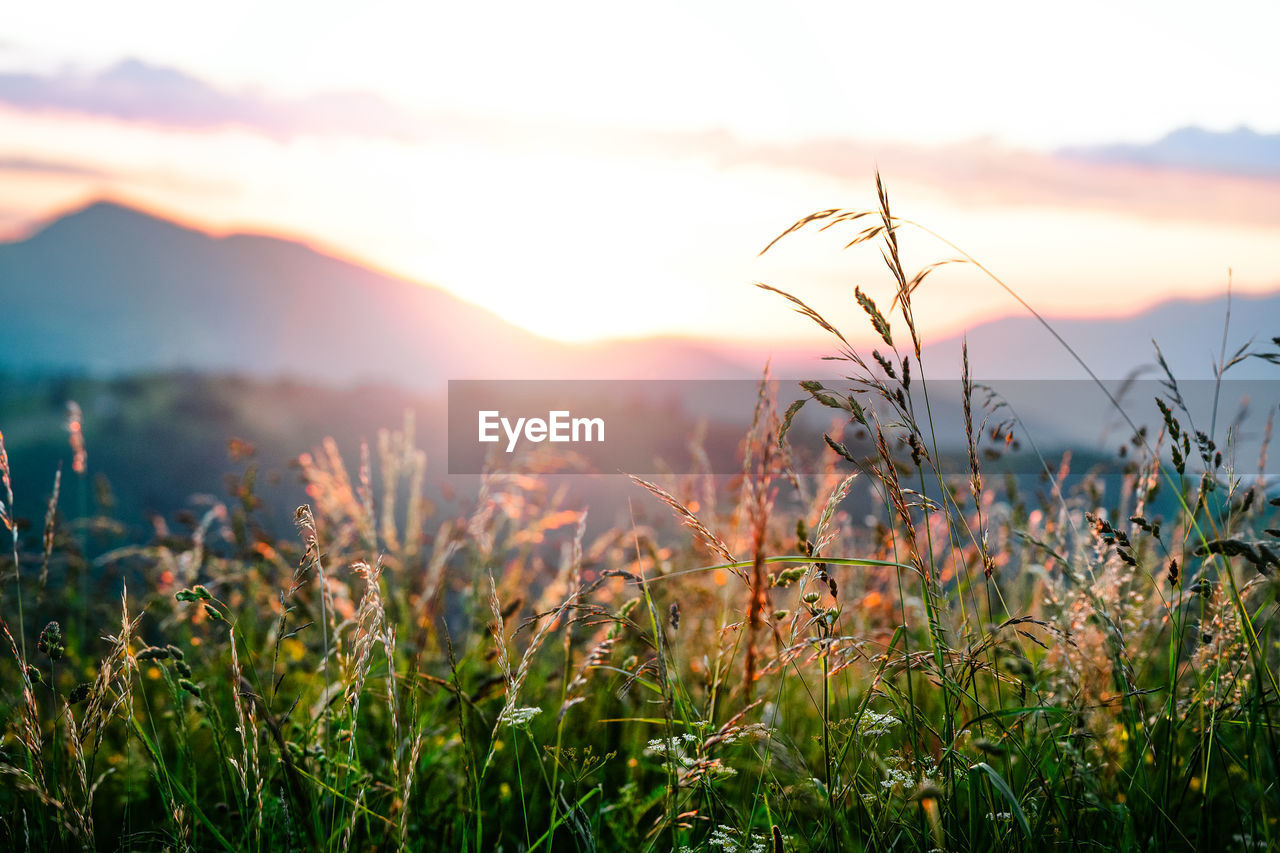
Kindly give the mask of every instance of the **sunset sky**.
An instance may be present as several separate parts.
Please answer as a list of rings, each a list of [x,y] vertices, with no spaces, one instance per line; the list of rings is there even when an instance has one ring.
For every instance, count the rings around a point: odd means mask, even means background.
[[[680,3],[394,4],[251,3],[227,0],[201,6],[168,2],[27,3],[7,11],[0,52],[0,229],[14,237],[61,210],[106,195],[213,229],[276,232],[458,294],[538,333],[567,340],[662,334],[794,339],[809,329],[751,282],[759,279],[795,292],[836,320],[857,328],[854,283],[888,302],[891,292],[874,249],[841,253],[839,234],[791,239],[760,260],[758,251],[793,220],[818,208],[871,206],[878,166],[898,213],[942,233],[996,271],[1045,312],[1077,314],[1127,313],[1169,296],[1220,293],[1232,268],[1237,291],[1280,288],[1280,51],[1280,5],[1151,3],[821,4]],[[957,267],[930,279],[915,310],[927,332],[946,332],[1017,307],[994,286]],[[902,236],[907,261],[917,266],[953,255],[928,237]]]

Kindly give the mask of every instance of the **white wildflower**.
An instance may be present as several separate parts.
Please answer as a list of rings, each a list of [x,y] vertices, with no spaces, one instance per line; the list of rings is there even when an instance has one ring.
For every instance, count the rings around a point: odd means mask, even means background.
[[[863,715],[858,725],[858,731],[861,736],[868,738],[877,738],[886,735],[895,727],[901,723],[900,719],[891,714],[882,714],[868,709]]]
[[[695,763],[683,750],[683,744],[690,742],[687,735],[680,739],[674,738],[650,739],[647,744],[646,750],[658,756],[665,757],[672,767],[678,769],[690,767]],[[691,739],[696,742],[696,737]]]
[[[890,789],[901,783],[904,790],[911,790],[915,784],[915,778],[913,773],[898,762],[892,762],[885,768],[886,778],[880,782],[883,788]]]
[[[766,739],[772,736],[773,730],[761,723],[754,723],[731,729],[723,735],[722,742],[726,744],[731,744],[746,740]]]
[[[537,707],[523,707],[519,708],[505,708],[499,717],[499,722],[515,727],[520,727],[528,725],[534,717],[540,713],[542,709]]]
[[[716,828],[707,841],[709,847],[718,848],[726,853],[765,853],[769,839],[765,836],[757,834],[747,835],[741,832],[721,826]]]

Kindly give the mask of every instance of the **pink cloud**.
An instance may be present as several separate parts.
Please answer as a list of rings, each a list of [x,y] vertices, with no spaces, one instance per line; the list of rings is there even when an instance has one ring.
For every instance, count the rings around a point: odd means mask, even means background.
[[[331,93],[293,99],[273,97],[251,91],[227,92],[178,70],[129,58],[99,73],[86,75],[67,72],[51,75],[15,73],[0,74],[0,102],[25,110],[75,113],[188,129],[210,129],[231,126],[245,127],[277,138],[309,133],[373,136],[410,137],[422,134],[422,122],[379,97],[363,93]]]

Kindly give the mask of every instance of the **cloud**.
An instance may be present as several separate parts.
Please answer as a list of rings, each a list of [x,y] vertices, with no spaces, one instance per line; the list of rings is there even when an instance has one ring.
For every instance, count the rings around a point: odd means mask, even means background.
[[[927,186],[962,205],[1050,207],[1113,212],[1163,220],[1200,221],[1271,227],[1280,226],[1280,171],[1270,174],[1257,167],[1248,172],[1211,171],[1182,164],[1156,169],[1126,161],[1014,150],[986,140],[952,145],[873,144],[848,138],[832,138],[771,145],[749,144],[726,133],[671,135],[651,138],[653,149],[676,155],[697,154],[728,165],[749,164],[814,173],[835,179],[866,183],[877,169],[889,180]]]
[[[1251,168],[1209,170],[1184,161],[1158,168],[1125,160],[1081,157],[1065,152],[1047,153],[1011,148],[987,139],[946,145],[870,141],[849,137],[829,137],[778,143],[756,143],[722,129],[697,132],[637,131],[531,122],[467,126],[451,119],[449,125],[488,145],[550,146],[562,150],[665,159],[698,158],[718,167],[754,167],[807,173],[865,187],[878,169],[890,183],[907,183],[931,189],[957,205],[994,207],[1021,206],[1115,213],[1158,220],[1280,227],[1280,151],[1276,156],[1276,170],[1268,173],[1255,156]],[[1245,130],[1232,135],[1237,141],[1253,137],[1262,149],[1280,138],[1263,136]],[[1221,162],[1238,163],[1222,146]]]
[[[36,174],[48,176],[91,178],[106,178],[113,177],[113,173],[88,165],[69,162],[23,157],[0,157],[0,172]]]
[[[0,155],[0,175],[27,175],[39,178],[78,180],[81,186],[100,192],[109,187],[131,184],[147,187],[189,191],[217,195],[234,191],[233,185],[225,181],[212,179],[204,175],[187,174],[165,170],[142,170],[66,160],[19,155]],[[18,214],[30,220],[31,211],[25,210]]]
[[[129,59],[96,73],[0,73],[0,103],[22,110],[69,112],[189,130],[241,127],[279,139],[311,134],[426,141],[447,136],[496,150],[541,148],[571,154],[670,159],[695,157],[720,166],[754,166],[807,173],[864,184],[877,168],[889,179],[932,187],[958,204],[1043,206],[1121,213],[1158,218],[1280,227],[1280,135],[1265,135],[1243,128],[1224,134],[1186,127],[1146,146],[1114,145],[1040,153],[1010,149],[989,141],[937,146],[902,143],[873,143],[854,138],[833,137],[772,144],[754,142],[725,131],[642,131],[552,120],[412,112],[370,93],[330,93],[298,98],[280,98],[254,90],[226,91],[176,69]],[[0,170],[94,175],[38,160],[0,161]]]
[[[1144,145],[1112,145],[1066,149],[1060,152],[1063,157],[1082,161],[1221,173],[1253,177],[1280,178],[1280,134],[1260,134],[1246,127],[1241,127],[1229,132],[1215,132],[1191,126],[1173,131],[1155,142]]]
[[[375,95],[360,93],[330,93],[301,98],[279,98],[252,91],[227,92],[178,70],[129,59],[89,76],[65,71],[50,75],[22,73],[0,73],[0,102],[22,110],[67,112],[195,130],[240,126],[285,139],[302,134],[331,134],[361,136],[411,137],[422,134],[422,121]]]

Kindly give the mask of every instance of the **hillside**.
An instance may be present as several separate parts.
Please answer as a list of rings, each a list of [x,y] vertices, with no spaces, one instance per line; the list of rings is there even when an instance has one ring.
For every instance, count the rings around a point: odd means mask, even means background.
[[[0,246],[0,371],[22,374],[86,374],[106,377],[145,372],[185,370],[271,379],[289,377],[338,387],[373,381],[434,394],[451,378],[723,379],[755,377],[766,359],[772,358],[774,376],[830,376],[839,365],[818,360],[824,353],[755,342],[724,344],[667,338],[573,345],[541,338],[439,288],[383,274],[292,241],[257,235],[216,237],[118,203],[97,202],[54,220],[24,240]],[[1153,361],[1152,338],[1159,340],[1174,371],[1184,377],[1206,377],[1220,348],[1227,300],[1221,295],[1206,299],[1169,301],[1125,318],[1048,318],[1051,323],[1103,378],[1120,378]],[[967,332],[974,375],[985,378],[1084,378],[1084,372],[1033,317],[1014,314],[971,327]],[[1232,304],[1230,346],[1280,333],[1280,292],[1259,296],[1236,296]],[[936,377],[959,376],[961,336],[926,343],[926,365]],[[862,314],[851,303],[842,310],[815,303],[856,341],[866,340]]]
[[[720,375],[730,366],[693,344],[647,346],[628,343],[578,348],[540,338],[440,289],[388,276],[320,253],[304,245],[271,237],[240,235],[217,238],[116,203],[99,202],[62,217],[20,242],[0,245],[0,299],[5,307],[0,324],[0,366],[13,372],[119,374],[187,369],[212,373],[242,373],[262,377],[290,376],[333,384],[383,380],[414,389],[437,389],[449,378],[578,376],[659,377],[681,368],[693,375]]]

